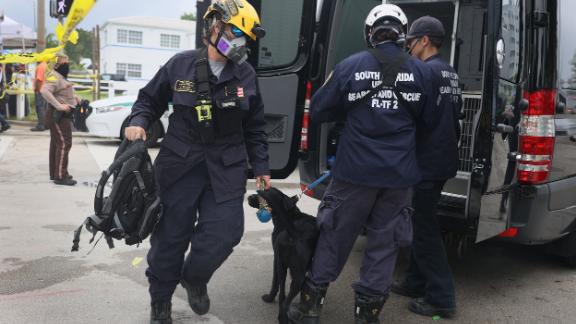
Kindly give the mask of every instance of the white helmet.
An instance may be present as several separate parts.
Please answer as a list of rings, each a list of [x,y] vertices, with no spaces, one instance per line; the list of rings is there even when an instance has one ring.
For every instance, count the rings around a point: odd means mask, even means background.
[[[365,25],[365,36],[368,47],[373,47],[376,45],[373,41],[372,37],[382,30],[391,30],[397,33],[399,37],[398,42],[403,44],[405,41],[405,34],[407,29],[408,21],[407,17],[400,7],[392,4],[381,4],[372,9],[366,18]]]

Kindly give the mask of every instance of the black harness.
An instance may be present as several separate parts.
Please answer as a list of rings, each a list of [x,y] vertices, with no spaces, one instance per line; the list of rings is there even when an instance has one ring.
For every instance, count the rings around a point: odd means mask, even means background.
[[[211,95],[210,74],[210,69],[207,54],[207,49],[203,49],[199,53],[198,57],[195,63],[196,72],[197,96],[197,100],[195,108],[198,122],[200,126],[199,131],[201,138],[204,143],[209,143],[213,142],[215,137],[213,115],[213,108]]]
[[[408,111],[414,120],[416,120],[418,115],[412,108],[410,104],[406,102],[403,96],[398,91],[396,87],[396,79],[398,74],[401,70],[401,67],[407,62],[410,57],[407,53],[402,52],[398,57],[391,59],[385,55],[382,51],[376,48],[371,48],[366,50],[377,59],[380,65],[382,77],[381,83],[358,101],[363,102],[370,99],[386,86],[392,88],[399,102],[403,103],[403,105]]]

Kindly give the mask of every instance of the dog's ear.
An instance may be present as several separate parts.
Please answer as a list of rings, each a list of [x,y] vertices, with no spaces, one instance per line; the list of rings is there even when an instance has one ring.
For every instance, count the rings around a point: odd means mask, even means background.
[[[299,201],[298,196],[288,197],[289,196],[284,196],[283,199],[283,207],[287,210],[291,210],[295,208],[296,208],[296,203]]]
[[[259,207],[258,196],[257,194],[253,194],[248,197],[248,204],[253,208],[258,209]]]

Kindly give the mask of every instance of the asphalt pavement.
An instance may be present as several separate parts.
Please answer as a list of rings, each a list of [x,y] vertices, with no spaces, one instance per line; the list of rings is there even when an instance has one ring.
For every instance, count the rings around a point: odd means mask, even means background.
[[[110,251],[103,241],[88,256],[90,235],[83,233],[80,252],[70,253],[73,231],[91,213],[96,182],[101,172],[111,161],[118,144],[115,140],[94,138],[75,133],[70,159],[70,171],[79,182],[75,187],[56,186],[49,181],[47,163],[49,139],[48,132],[32,133],[24,126],[16,126],[0,135],[0,323],[147,323],[149,318],[149,302],[145,274],[148,241],[137,247],[129,247],[120,242]],[[545,255],[538,248],[506,245],[488,242],[475,246],[464,259],[451,259],[455,272],[459,308],[456,319],[439,321],[460,323],[576,323],[576,270],[569,268],[556,258]],[[278,303],[266,304],[259,298],[268,291],[272,276],[272,251],[270,243],[271,224],[262,224],[256,219],[255,210],[245,205],[245,234],[243,240],[213,279],[209,287],[212,306],[209,315],[197,316],[188,308],[184,290],[179,287],[173,299],[173,316],[176,323],[236,323],[256,324],[275,323]],[[353,293],[350,286],[357,276],[365,240],[360,237],[339,280],[330,287],[324,309],[323,324],[353,323]],[[427,323],[435,320],[411,314],[407,309],[408,299],[392,295],[385,306],[381,318],[383,323]],[[285,180],[274,183],[289,195],[298,193],[298,173]],[[301,209],[314,215],[319,202],[306,197],[300,203]],[[397,277],[405,267],[405,259],[400,257]],[[253,192],[254,182],[248,184],[249,193]]]

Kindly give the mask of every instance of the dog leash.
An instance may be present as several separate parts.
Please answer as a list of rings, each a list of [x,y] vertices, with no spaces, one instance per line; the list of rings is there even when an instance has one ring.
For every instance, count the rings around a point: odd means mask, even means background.
[[[302,191],[298,196],[299,201],[302,196],[304,194],[313,189],[325,180],[331,176],[331,171],[326,171],[322,176],[310,184],[305,188]]]

